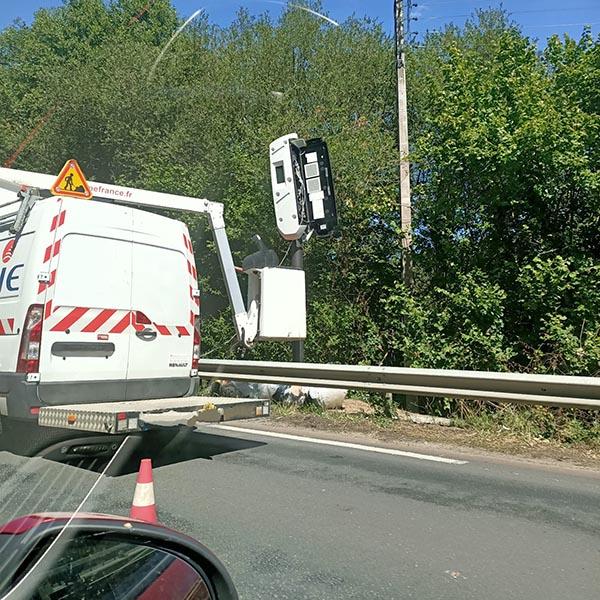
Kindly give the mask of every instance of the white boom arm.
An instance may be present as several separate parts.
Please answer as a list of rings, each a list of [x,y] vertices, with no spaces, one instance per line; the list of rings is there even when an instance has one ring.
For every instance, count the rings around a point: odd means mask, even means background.
[[[214,202],[208,200],[96,182],[88,181],[89,186],[95,198],[119,204],[147,208],[155,208],[207,214],[214,237],[229,299],[232,307],[238,339],[248,347],[254,342],[258,329],[258,307],[256,301],[251,301],[248,309],[246,309],[231,253],[223,216],[224,207],[222,203]],[[50,190],[57,177],[51,175],[5,168],[0,167],[0,188],[16,191],[23,188],[36,188],[42,190]]]

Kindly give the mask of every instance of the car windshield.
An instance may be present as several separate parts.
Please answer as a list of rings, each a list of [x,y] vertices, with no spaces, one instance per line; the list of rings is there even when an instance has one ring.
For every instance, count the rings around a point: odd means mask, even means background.
[[[556,0],[208,0],[6,0],[0,14],[0,545],[28,539],[14,523],[2,534],[2,525],[31,514],[59,512],[70,527],[78,514],[102,513],[157,522],[201,541],[222,560],[242,598],[597,598],[600,587],[598,514],[600,461],[600,2],[583,0],[567,5]],[[110,543],[96,555],[83,544],[49,567],[39,598],[63,597],[74,562],[99,575],[98,597],[139,584],[128,560],[159,578],[173,558],[123,545],[112,557]],[[84,597],[88,579],[81,577],[68,593]],[[6,582],[0,552],[0,597]]]

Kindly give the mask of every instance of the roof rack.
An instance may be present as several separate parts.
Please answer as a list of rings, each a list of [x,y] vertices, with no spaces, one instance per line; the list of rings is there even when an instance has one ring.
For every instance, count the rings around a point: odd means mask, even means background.
[[[0,186],[11,191],[16,191],[16,199],[0,204],[0,213],[4,211],[1,210],[16,205],[12,211],[0,215],[0,232],[8,231],[13,234],[18,235],[22,232],[30,212],[35,202],[43,198],[40,193],[36,188],[20,189],[20,186],[14,186],[9,182],[0,180]]]

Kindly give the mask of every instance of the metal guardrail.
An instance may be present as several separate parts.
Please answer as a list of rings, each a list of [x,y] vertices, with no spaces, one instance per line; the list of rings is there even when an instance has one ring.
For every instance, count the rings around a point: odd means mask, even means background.
[[[600,409],[600,378],[588,377],[450,370],[327,364],[218,360],[200,360],[198,375],[205,380],[214,378],[269,383],[285,383],[305,386],[326,387],[402,393],[419,396],[444,397],[572,408]]]

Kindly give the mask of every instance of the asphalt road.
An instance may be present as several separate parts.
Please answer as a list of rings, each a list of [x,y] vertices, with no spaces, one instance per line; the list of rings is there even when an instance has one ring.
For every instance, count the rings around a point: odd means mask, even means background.
[[[491,457],[467,457],[468,464],[446,464],[406,457],[207,428],[191,437],[182,451],[158,448],[153,451],[155,491],[161,521],[204,542],[221,558],[231,572],[242,599],[341,599],[398,598],[439,599],[597,599],[600,595],[600,476],[591,472],[497,460]],[[0,517],[3,522],[19,514],[43,510],[74,510],[99,475],[90,471],[41,459],[26,459],[2,452],[0,456]],[[133,491],[137,456],[133,455],[121,475],[104,478],[83,509],[127,515]]]

